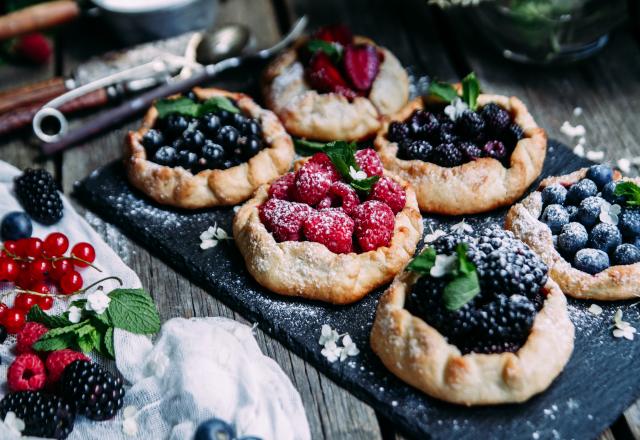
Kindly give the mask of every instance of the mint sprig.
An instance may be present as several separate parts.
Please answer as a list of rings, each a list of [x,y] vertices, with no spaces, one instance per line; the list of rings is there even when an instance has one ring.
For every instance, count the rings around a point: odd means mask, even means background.
[[[462,80],[462,96],[460,96],[456,88],[450,83],[435,81],[431,82],[427,92],[429,96],[434,96],[448,103],[452,102],[457,98],[461,98],[471,110],[475,111],[478,107],[477,100],[481,90],[478,79],[473,71]]]
[[[160,329],[160,318],[152,298],[142,289],[116,289],[108,294],[111,300],[107,309],[101,314],[85,309],[86,300],[76,300],[71,305],[82,308],[82,320],[77,323],[71,323],[68,318],[68,312],[55,316],[45,314],[38,306],[34,306],[27,316],[27,320],[41,323],[51,329],[34,344],[34,349],[40,351],[53,351],[68,348],[79,350],[86,353],[95,350],[110,358],[114,358],[114,348],[113,339],[114,329],[118,328],[137,334],[156,334]]]
[[[298,138],[294,138],[294,145],[297,153],[305,156],[309,156],[315,154],[315,153],[324,151],[325,143],[319,142],[310,141],[305,139]]]
[[[457,91],[452,84],[436,81],[432,81],[429,86],[427,93],[431,96],[434,96],[448,103],[452,102],[459,96]]]
[[[635,207],[640,206],[640,186],[630,181],[624,181],[617,183],[614,194],[619,197],[623,197],[627,206]]]
[[[172,98],[159,100],[155,103],[155,107],[158,112],[158,116],[161,120],[171,114],[178,114],[191,117],[200,117],[208,113],[223,110],[233,113],[239,113],[239,109],[227,98],[222,96],[217,96],[208,99],[202,103],[194,101],[186,97],[182,97],[173,99]]]
[[[468,246],[463,243],[459,243],[456,247],[456,253],[457,259],[452,271],[447,275],[448,281],[444,288],[442,298],[445,308],[450,311],[455,311],[461,308],[477,295],[480,291],[479,281],[475,265],[468,259],[467,254]],[[436,264],[436,259],[437,255],[435,249],[430,246],[408,264],[407,270],[425,275],[430,275],[430,271]]]
[[[323,52],[327,55],[336,63],[340,62],[342,58],[343,52],[343,48],[340,44],[318,39],[310,39],[306,45],[307,50],[312,54],[319,52]]]

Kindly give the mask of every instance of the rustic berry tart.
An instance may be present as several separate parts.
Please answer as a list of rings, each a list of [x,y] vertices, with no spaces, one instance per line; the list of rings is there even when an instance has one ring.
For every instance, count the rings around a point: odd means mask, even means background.
[[[458,88],[446,83],[431,83],[429,98],[413,100],[389,120],[385,121],[375,141],[375,146],[385,167],[409,182],[415,188],[420,209],[426,212],[451,215],[480,213],[513,203],[521,196],[541,172],[546,152],[547,141],[545,131],[538,127],[524,104],[517,98],[479,93],[479,87],[475,75],[471,74],[462,81],[462,98],[458,94]]]
[[[407,103],[409,92],[408,75],[394,55],[365,37],[355,36],[344,25],[321,28],[312,37],[302,39],[291,49],[286,51],[272,62],[265,71],[263,79],[263,90],[267,107],[276,112],[291,135],[322,141],[339,140],[358,140],[374,136],[380,127],[380,116],[397,112]]]
[[[258,190],[253,198],[243,205],[234,218],[233,231],[235,241],[245,260],[249,272],[263,286],[276,293],[341,304],[357,301],[377,287],[391,280],[413,256],[423,228],[414,192],[406,183],[385,174],[379,158],[371,148],[357,151],[354,143],[334,142],[327,145],[324,150],[297,164],[297,171],[285,175]]]
[[[290,168],[294,155],[292,140],[274,114],[260,107],[247,95],[216,89],[196,89],[185,97],[175,97],[157,102],[147,113],[139,130],[129,133],[126,140],[125,163],[130,183],[159,203],[188,209],[237,204],[247,200],[258,187],[284,173]]]
[[[640,179],[621,179],[620,172],[614,172],[608,165],[595,165],[563,176],[549,178],[542,181],[538,190],[532,193],[520,203],[512,207],[506,218],[506,227],[530,246],[550,268],[550,276],[558,283],[565,294],[581,299],[614,300],[637,298],[640,279]]]
[[[521,402],[546,389],[564,368],[573,350],[574,328],[568,316],[566,299],[556,283],[547,277],[547,266],[522,242],[514,238],[513,233],[494,227],[482,231],[477,237],[452,235],[442,237],[409,264],[406,271],[397,277],[380,300],[371,335],[371,346],[387,368],[407,383],[434,397],[457,404],[479,405]]]

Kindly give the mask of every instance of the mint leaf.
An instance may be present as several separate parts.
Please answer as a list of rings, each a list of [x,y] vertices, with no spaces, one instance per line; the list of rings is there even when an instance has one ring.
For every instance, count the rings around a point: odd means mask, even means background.
[[[240,111],[227,97],[221,96],[216,96],[206,100],[201,104],[196,104],[199,105],[198,113],[198,116],[217,111],[223,110],[227,111],[231,113],[239,113]]]
[[[77,334],[77,344],[82,352],[87,353],[91,351],[95,348],[99,347],[100,341],[100,336],[97,330],[92,326],[87,326],[82,328],[85,331]]]
[[[362,191],[367,193],[371,191],[372,188],[375,184],[380,178],[380,176],[371,176],[361,180],[352,180],[350,183],[351,186],[358,191]]]
[[[50,329],[61,327],[65,327],[72,324],[68,319],[63,316],[54,316],[45,314],[38,305],[34,305],[26,316],[28,321],[41,323]]]
[[[343,50],[341,45],[334,43],[322,40],[317,39],[313,39],[308,42],[306,46],[309,51],[313,54],[317,52],[323,52],[331,58],[336,63],[340,61],[342,57]]]
[[[178,114],[186,116],[197,117],[199,114],[199,104],[185,97],[174,99],[164,99],[160,100],[155,103],[156,110],[158,111],[158,117],[161,119],[171,114]]]
[[[616,196],[623,197],[627,206],[640,206],[640,186],[630,181],[623,181],[618,183],[617,184],[614,193]]]
[[[434,81],[430,83],[428,90],[428,95],[434,96],[439,98],[449,103],[459,97],[457,90],[449,83]]]
[[[108,315],[114,327],[120,328],[133,333],[142,334],[152,334],[157,333],[160,329],[160,318],[152,298],[142,289],[116,289],[109,294],[111,301],[107,310]]]
[[[355,154],[357,147],[356,142],[349,143],[342,141],[334,141],[325,145],[324,151],[329,157],[336,168],[343,178],[349,181],[351,180],[350,171],[350,167],[353,167],[357,172],[360,168],[355,160]]]
[[[435,264],[436,256],[436,252],[433,247],[429,246],[421,254],[416,257],[408,264],[407,269],[410,271],[428,275],[431,269]]]
[[[446,309],[450,311],[454,311],[461,308],[480,292],[479,282],[476,270],[465,274],[462,273],[450,281],[445,287],[443,293],[443,301]]]
[[[470,72],[462,81],[462,87],[463,91],[462,98],[463,100],[473,112],[477,109],[477,99],[480,93],[480,86],[476,76],[474,72]]]
[[[33,349],[37,351],[54,351],[61,350],[67,348],[75,348],[75,336],[71,333],[66,334],[62,335],[43,340],[42,338],[33,345]]]
[[[44,340],[63,335],[70,334],[75,334],[83,327],[88,325],[92,327],[87,320],[75,324],[71,324],[64,327],[59,327],[51,329],[40,338],[39,341]]]
[[[114,339],[114,331],[113,327],[109,327],[104,335],[104,346],[107,353],[111,358],[115,358]]]
[[[298,153],[305,156],[309,156],[315,154],[315,153],[324,151],[325,143],[309,141],[304,139],[294,139],[294,145]]]
[[[456,247],[456,253],[458,257],[458,262],[457,273],[468,274],[475,271],[475,267],[473,263],[469,261],[466,254],[468,247],[466,243],[458,243]]]

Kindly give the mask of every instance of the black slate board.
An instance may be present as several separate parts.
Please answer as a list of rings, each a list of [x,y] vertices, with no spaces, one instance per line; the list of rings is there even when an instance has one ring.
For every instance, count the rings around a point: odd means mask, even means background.
[[[614,339],[611,332],[612,317],[616,307],[623,307],[626,320],[636,325],[640,319],[637,309],[629,303],[603,304],[604,313],[597,317],[587,311],[588,304],[570,301],[570,314],[577,328],[575,350],[565,370],[547,391],[523,404],[481,408],[465,408],[434,400],[406,385],[386,370],[369,348],[368,338],[380,289],[354,305],[341,307],[280,297],[261,288],[246,272],[242,258],[231,240],[213,249],[202,252],[198,235],[216,222],[230,233],[233,210],[229,208],[191,212],[169,209],[151,202],[127,183],[121,163],[116,162],[94,172],[76,187],[76,196],[95,212],[116,225],[185,275],[265,330],[392,421],[403,431],[417,438],[452,439],[476,439],[481,432],[485,438],[562,439],[594,437],[610,425],[640,394],[640,376],[634,370],[634,365],[640,358],[640,348],[637,341]],[[326,323],[341,333],[348,332],[361,350],[361,354],[342,363],[330,364],[320,353],[321,347],[318,343],[321,326]],[[559,143],[551,141],[543,176],[563,174],[590,164]],[[502,223],[505,211],[466,218],[473,227],[491,223]],[[425,230],[441,228],[445,230],[460,218],[425,217]]]

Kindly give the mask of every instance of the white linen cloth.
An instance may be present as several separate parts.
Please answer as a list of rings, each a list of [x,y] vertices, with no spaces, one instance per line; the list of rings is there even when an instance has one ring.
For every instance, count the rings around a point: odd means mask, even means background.
[[[310,440],[310,431],[300,396],[284,373],[275,362],[261,353],[250,327],[225,318],[174,318],[165,323],[154,345],[150,338],[116,329],[114,340],[117,368],[128,384],[124,405],[136,407],[132,429],[127,435],[123,429],[124,415],[122,410],[112,421],[94,422],[81,417],[77,418],[70,440],[100,439],[105,440],[146,439],[191,440],[199,423],[213,416],[234,424],[239,436],[252,435],[265,439],[294,440]],[[88,268],[81,270],[86,286],[108,275],[118,276],[128,288],[142,287],[139,278],[115,253],[63,197],[65,217],[57,224],[49,228],[34,222],[33,236],[43,238],[50,232],[59,231],[68,235],[71,245],[83,241],[91,243],[96,251],[96,264],[104,273]],[[13,179],[20,172],[14,167],[0,160],[0,218],[10,211],[22,209],[12,193]],[[7,393],[6,378],[7,369],[15,356],[13,352],[14,340],[10,338],[0,346],[0,398]],[[68,301],[57,298],[52,312],[59,313],[67,309]],[[0,422],[0,439],[15,437],[10,428]],[[118,286],[117,281],[103,283],[106,293]],[[0,283],[0,294],[12,287],[6,283]],[[8,305],[12,305],[13,295],[3,299]],[[110,369],[114,363],[98,360]]]

